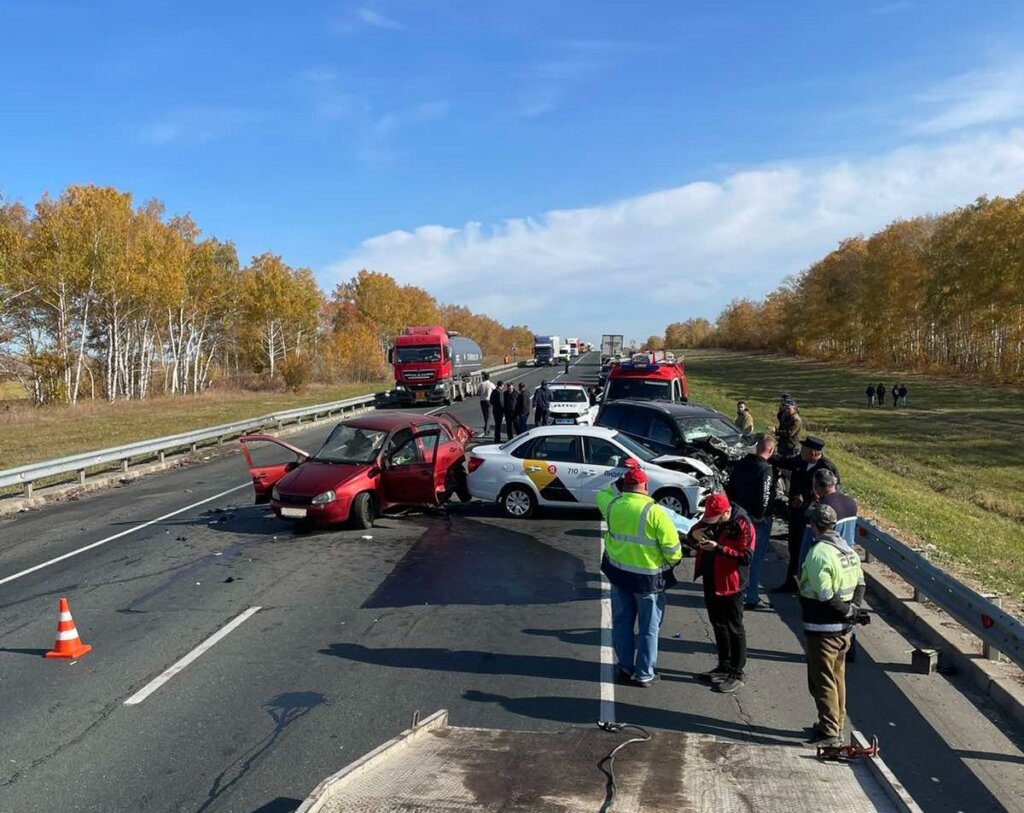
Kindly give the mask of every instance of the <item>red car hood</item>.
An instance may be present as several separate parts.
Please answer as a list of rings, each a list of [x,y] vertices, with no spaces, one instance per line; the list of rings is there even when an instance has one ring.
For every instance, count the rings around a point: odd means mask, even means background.
[[[324,463],[310,461],[303,464],[282,478],[277,485],[279,492],[298,497],[312,497],[330,489],[334,489],[352,477],[369,469],[372,464],[358,464]]]

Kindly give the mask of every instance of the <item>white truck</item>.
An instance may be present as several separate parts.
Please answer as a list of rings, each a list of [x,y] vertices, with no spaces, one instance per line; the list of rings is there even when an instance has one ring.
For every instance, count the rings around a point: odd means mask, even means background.
[[[621,334],[606,334],[602,336],[600,352],[601,352],[601,362],[603,363],[610,359],[616,359],[623,353],[624,347],[624,336]]]
[[[570,357],[577,357],[579,354],[579,339],[576,337],[566,338],[566,344],[569,350]]]

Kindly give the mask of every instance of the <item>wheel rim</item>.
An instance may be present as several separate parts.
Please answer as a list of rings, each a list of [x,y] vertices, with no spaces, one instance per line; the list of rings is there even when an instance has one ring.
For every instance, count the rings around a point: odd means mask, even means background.
[[[682,502],[679,498],[673,495],[666,495],[659,499],[659,504],[681,515],[684,513]]]
[[[529,512],[530,506],[530,500],[529,495],[519,489],[509,492],[505,499],[505,505],[507,512],[515,516],[524,516]]]

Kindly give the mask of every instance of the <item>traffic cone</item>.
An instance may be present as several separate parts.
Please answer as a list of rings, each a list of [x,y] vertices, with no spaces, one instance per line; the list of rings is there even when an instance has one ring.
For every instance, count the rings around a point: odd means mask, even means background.
[[[62,597],[59,604],[59,617],[56,640],[54,649],[45,653],[45,658],[56,658],[77,659],[90,651],[92,647],[82,642],[75,626],[66,598]]]

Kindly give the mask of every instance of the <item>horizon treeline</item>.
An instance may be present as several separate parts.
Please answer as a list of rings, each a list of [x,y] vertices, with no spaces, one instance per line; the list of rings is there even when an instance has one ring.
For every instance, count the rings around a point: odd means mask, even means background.
[[[419,287],[399,285],[390,275],[363,270],[325,295],[309,268],[293,268],[279,256],[264,252],[242,267],[233,243],[204,236],[190,216],[168,216],[158,200],[135,207],[131,195],[112,187],[70,186],[56,198],[45,196],[32,208],[0,200],[0,376],[20,380],[34,402],[75,404],[81,399],[119,400],[201,392],[220,379],[244,387],[286,386],[297,390],[308,382],[373,381],[388,375],[384,349],[404,327],[414,324],[442,324],[478,341],[487,357],[502,356],[514,345],[531,346],[532,335],[526,327],[509,327],[457,305],[443,305]]]
[[[1010,198],[979,198],[974,203],[940,215],[896,221],[867,238],[860,236],[841,241],[836,249],[760,300],[735,299],[721,312],[714,325],[702,318],[668,325],[664,339],[667,347],[715,347],[788,353],[830,360],[850,360],[890,367],[963,373],[998,381],[1024,380],[1024,192]]]

